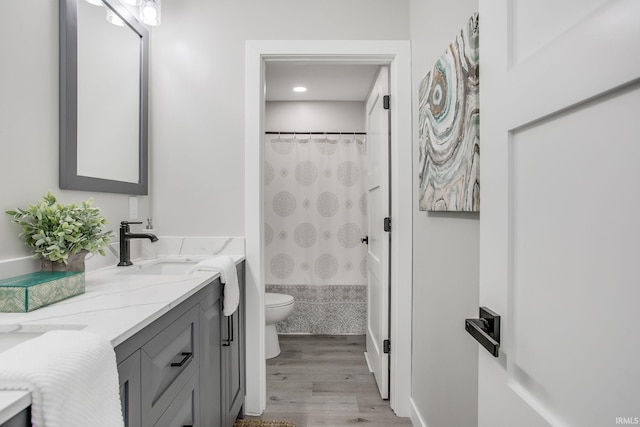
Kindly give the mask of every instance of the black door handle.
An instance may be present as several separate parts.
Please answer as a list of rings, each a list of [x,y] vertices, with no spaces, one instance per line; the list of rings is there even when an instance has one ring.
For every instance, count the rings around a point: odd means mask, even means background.
[[[500,339],[500,315],[485,307],[480,307],[479,312],[479,319],[465,319],[465,330],[471,335],[495,357],[499,357]]]
[[[368,236],[366,236],[360,239],[362,243],[369,245],[368,244]]]

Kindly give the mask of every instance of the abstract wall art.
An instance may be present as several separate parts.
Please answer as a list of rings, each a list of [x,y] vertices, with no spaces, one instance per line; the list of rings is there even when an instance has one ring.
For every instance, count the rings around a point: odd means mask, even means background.
[[[480,205],[479,158],[479,50],[478,15],[474,14],[421,82],[419,88],[419,209],[431,211],[455,211],[478,212]]]

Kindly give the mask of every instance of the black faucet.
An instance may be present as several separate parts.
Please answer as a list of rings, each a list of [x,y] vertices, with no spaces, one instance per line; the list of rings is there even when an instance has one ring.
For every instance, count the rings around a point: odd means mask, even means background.
[[[129,266],[133,264],[130,259],[130,239],[141,238],[147,238],[154,242],[158,241],[158,237],[156,235],[149,233],[131,233],[129,228],[130,224],[142,224],[142,222],[137,222],[121,221],[119,236],[120,256],[120,261],[117,266]]]

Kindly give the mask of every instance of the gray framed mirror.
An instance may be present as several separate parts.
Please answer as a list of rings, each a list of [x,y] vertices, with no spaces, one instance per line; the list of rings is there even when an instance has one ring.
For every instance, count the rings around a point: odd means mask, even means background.
[[[60,142],[59,165],[60,189],[66,189],[141,195],[148,195],[148,79],[149,35],[147,30],[119,0],[60,0]]]

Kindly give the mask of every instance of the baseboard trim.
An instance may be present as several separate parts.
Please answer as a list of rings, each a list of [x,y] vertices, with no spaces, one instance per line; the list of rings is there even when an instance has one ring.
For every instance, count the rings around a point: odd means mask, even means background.
[[[414,398],[410,398],[410,418],[412,423],[414,427],[428,427],[427,423],[426,422],[417,407],[413,399]]]
[[[366,361],[369,372],[373,373],[372,365],[371,364],[369,359],[368,354],[367,352],[364,352],[364,356]]]

